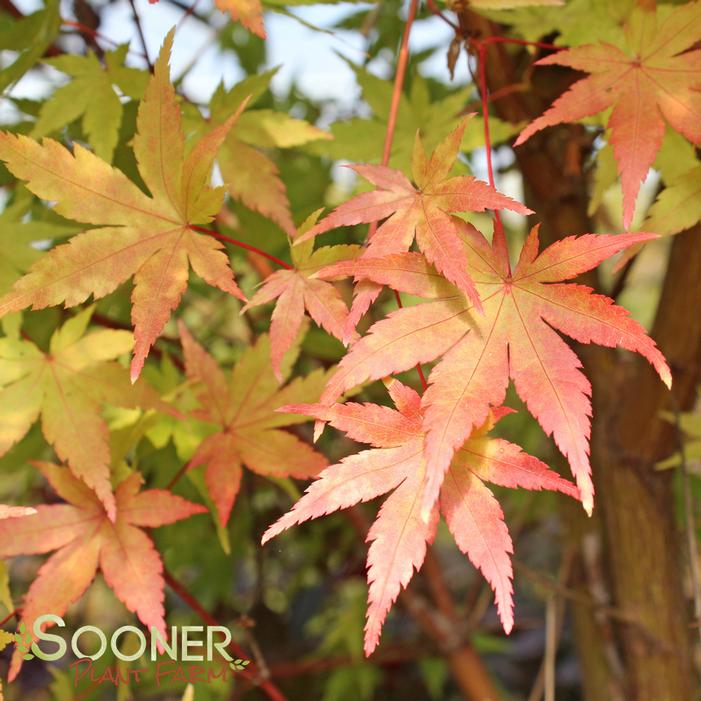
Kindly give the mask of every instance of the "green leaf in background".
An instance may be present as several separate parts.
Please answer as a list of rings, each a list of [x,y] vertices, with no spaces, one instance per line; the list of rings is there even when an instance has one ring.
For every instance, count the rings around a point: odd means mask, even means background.
[[[666,181],[666,186],[650,209],[647,217],[642,228],[664,235],[669,235],[678,233],[693,226],[701,220],[701,164],[691,170]]]
[[[390,160],[391,166],[409,173],[416,132],[420,131],[426,148],[431,151],[446,134],[454,128],[465,109],[472,94],[471,87],[462,88],[439,100],[432,100],[426,80],[420,76],[415,76],[410,92],[401,96]],[[379,161],[382,154],[386,129],[386,121],[392,97],[392,83],[376,76],[364,69],[349,63],[356,75],[363,99],[374,113],[371,118],[356,117],[349,120],[334,122],[330,129],[334,139],[329,142],[315,142],[306,147],[307,151],[335,159],[344,159],[354,162],[373,163]],[[468,152],[482,146],[484,142],[483,122],[481,117],[475,116],[469,122],[462,144],[462,150]],[[493,144],[502,142],[518,131],[518,126],[505,123],[492,116],[489,123]]]
[[[601,41],[617,45],[623,41],[622,25],[635,5],[635,0],[617,0],[613,3],[609,0],[568,0],[563,6],[543,7],[532,7],[520,9],[501,11],[480,10],[480,13],[497,22],[508,25],[525,39],[529,41],[534,41],[550,34],[557,33],[555,43],[564,46],[573,46]]]
[[[18,81],[27,71],[33,67],[57,37],[60,28],[61,20],[59,12],[59,0],[46,0],[46,4],[44,9],[20,19],[13,19],[4,13],[0,15],[0,48],[19,52],[15,61],[0,71],[0,93],[4,92],[8,87]]]
[[[26,220],[31,208],[31,198],[25,190],[12,204],[8,205],[0,215],[0,294],[7,292],[11,286],[42,254],[41,250],[50,241],[64,238],[81,230],[79,226],[74,226],[65,220],[61,220],[46,209],[41,210],[45,220]]]
[[[693,462],[701,460],[701,415],[693,413],[682,413],[677,417],[674,413],[668,412],[662,412],[661,417],[677,428],[684,434],[684,460]],[[681,451],[676,451],[672,455],[656,464],[656,469],[663,470],[679,467],[682,463]],[[695,474],[700,474],[697,468]]]
[[[104,67],[92,52],[85,56],[65,55],[45,60],[50,66],[72,77],[70,81],[56,90],[42,105],[37,121],[30,135],[35,138],[51,134],[82,117],[82,128],[95,153],[106,161],[111,162],[118,142],[123,110],[121,99],[115,91],[114,85],[118,86],[123,93],[136,99],[142,98],[148,79],[148,73],[123,66],[128,47],[124,44],[114,51],[106,53]]]

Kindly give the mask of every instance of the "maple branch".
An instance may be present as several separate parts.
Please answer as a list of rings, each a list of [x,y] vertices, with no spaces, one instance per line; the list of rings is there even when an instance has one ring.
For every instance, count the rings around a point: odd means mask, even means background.
[[[512,44],[522,46],[530,46],[557,51],[562,49],[550,43],[529,41],[494,35],[478,39],[471,39],[470,44],[477,49],[478,73],[477,87],[481,100],[483,119],[485,146],[489,184],[496,189],[494,174],[489,121],[489,93],[486,68],[487,60],[486,53],[488,46],[495,44]],[[502,255],[510,272],[510,265],[505,234],[500,213],[497,209],[495,215],[493,246],[496,251]]]
[[[488,181],[492,188],[496,189],[493,167],[491,142],[489,122],[489,103],[486,73],[486,51],[488,44],[483,41],[475,42],[478,50],[478,90],[482,103],[483,123],[488,176]],[[506,263],[509,274],[511,270],[505,234],[499,210],[495,210],[493,242],[493,247]]]
[[[190,225],[190,229],[206,234],[235,246],[257,254],[273,262],[287,270],[291,270],[292,266],[284,261],[252,245],[225,235],[215,230],[209,229],[196,225]]]
[[[439,18],[444,22],[450,26],[457,34],[460,32],[460,27],[446,16],[443,12],[439,9],[434,0],[427,0],[427,6],[430,12]]]
[[[154,67],[152,62],[149,56],[148,47],[138,11],[137,10],[134,0],[129,0],[133,18],[143,51],[145,60],[147,64],[150,73],[153,73]]]
[[[170,4],[186,13],[187,15],[193,17],[202,23],[209,26],[209,19],[195,10],[196,2],[190,5],[180,0],[167,0]]]
[[[77,33],[85,38],[91,39],[97,49],[101,49],[97,43],[98,39],[107,43],[115,47],[119,46],[119,42],[94,29],[83,23],[74,20],[62,19],[62,26],[74,28]],[[145,53],[128,49],[127,53],[145,59]]]
[[[0,627],[2,627],[14,617],[19,615],[19,610],[14,610],[0,622]]]
[[[566,47],[561,47],[550,43],[535,41],[529,41],[498,35],[491,35],[478,40],[473,40],[473,43],[489,45],[492,44],[510,44],[522,46],[530,46],[555,51],[561,51]]]
[[[208,626],[221,626],[218,620],[203,607],[200,603],[168,570],[164,568],[163,575],[165,581],[174,593]],[[263,690],[271,701],[286,701],[286,697],[282,693],[270,679],[261,678],[256,672],[256,665],[252,662],[240,673],[253,684]],[[228,648],[239,658],[250,660],[249,654],[235,642],[231,641]]]
[[[381,165],[387,166],[389,162],[403,86],[409,57],[409,40],[413,23],[417,12],[418,0],[411,0],[399,51],[395,76],[385,136]],[[377,228],[377,221],[370,226]]]
[[[190,463],[186,461],[176,473],[173,477],[168,483],[165,488],[166,490],[171,491],[179,480],[180,480],[189,469]]]
[[[198,4],[200,0],[195,0],[187,9],[176,25],[176,32],[179,31],[182,26],[187,20],[191,16],[195,15],[195,11]]]
[[[19,19],[24,17],[23,13],[13,4],[11,0],[0,0],[0,9],[1,9],[15,19]]]

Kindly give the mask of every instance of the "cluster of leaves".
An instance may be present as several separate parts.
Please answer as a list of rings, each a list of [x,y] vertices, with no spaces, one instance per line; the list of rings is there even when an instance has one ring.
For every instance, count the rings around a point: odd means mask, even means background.
[[[1,523],[0,557],[56,552],[44,563],[24,598],[22,621],[26,631],[41,612],[61,615],[82,596],[99,571],[119,599],[146,625],[165,631],[163,562],[145,529],[163,526],[210,510],[221,541],[242,483],[243,467],[273,481],[316,478],[293,507],[265,532],[263,543],[294,525],[390,493],[369,532],[366,655],[375,651],[388,610],[424,560],[442,515],[459,548],[491,584],[504,630],[513,629],[512,545],[502,509],[488,485],[560,492],[579,500],[590,514],[595,503],[590,465],[591,389],[578,357],[561,337],[640,353],[670,387],[671,372],[654,342],[622,306],[572,280],[617,254],[692,225],[701,215],[694,200],[701,178],[694,155],[691,175],[677,172],[648,215],[649,233],[629,232],[641,183],[655,162],[675,160],[667,152],[700,144],[701,82],[701,2],[653,11],[638,8],[612,18],[611,41],[574,45],[538,60],[589,73],[520,133],[516,147],[547,126],[606,114],[597,185],[603,191],[611,181],[611,157],[621,180],[625,233],[566,236],[540,252],[537,223],[530,229],[513,267],[499,211],[529,216],[533,211],[472,175],[460,154],[482,146],[483,117],[459,118],[470,89],[431,99],[428,82],[418,76],[398,106],[393,165],[353,165],[367,185],[320,221],[317,207],[306,207],[299,228],[274,153],[294,146],[304,157],[377,161],[389,119],[391,96],[386,82],[353,67],[373,116],[335,123],[330,134],[301,119],[260,106],[274,71],[247,78],[231,88],[218,87],[205,111],[178,96],[169,76],[174,31],[167,35],[151,76],[125,65],[126,47],[98,56],[56,56],[48,62],[71,79],[39,106],[17,101],[17,108],[32,119],[0,134],[0,157],[16,190],[0,221],[13,238],[0,260],[0,308],[5,335],[0,341],[0,455],[7,454],[40,422],[45,443],[66,466],[35,459],[31,464],[65,503],[8,508]],[[216,290],[258,325],[260,306],[275,302],[268,325],[234,361],[230,372],[187,331],[190,290]],[[489,433],[509,410],[504,405],[510,380],[526,408],[567,459],[576,483],[572,484],[515,444]],[[250,293],[253,266],[233,265],[223,242],[250,249],[250,245],[220,232],[237,224],[235,213],[273,229],[290,262],[273,272],[259,260],[260,287]],[[135,447],[144,437],[161,450],[171,443],[207,508],[175,494],[173,487],[144,490]],[[51,335],[33,338],[21,325],[41,309],[81,306],[91,298],[130,310],[132,330],[117,328],[91,305],[59,323]],[[338,364],[315,362],[306,375],[295,370],[304,336],[313,337],[306,317],[347,346]],[[56,7],[27,18],[40,40],[0,74],[1,89],[39,59],[55,36]],[[315,439],[327,423],[369,447],[332,463],[306,439],[305,416],[316,419]],[[412,302],[375,321],[364,334],[356,328],[387,286]],[[260,37],[264,35],[260,2],[216,2]],[[383,379],[395,408],[383,404],[339,401],[365,383]],[[365,242],[317,246],[317,236],[370,223]],[[422,394],[393,376],[426,363],[433,364]],[[496,141],[507,142],[518,128],[491,120]],[[169,341],[183,349],[180,373],[163,349]],[[514,3],[482,1],[473,5],[495,11]],[[484,232],[474,225],[486,213],[494,228]],[[11,678],[19,674],[23,654],[13,656]],[[528,16],[511,18],[527,37]],[[225,185],[211,185],[215,162]],[[179,338],[168,334],[177,311]]]

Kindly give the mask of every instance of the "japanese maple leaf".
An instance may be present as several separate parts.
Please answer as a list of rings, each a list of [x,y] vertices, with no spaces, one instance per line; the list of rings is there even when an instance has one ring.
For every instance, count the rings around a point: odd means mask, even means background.
[[[228,12],[233,20],[239,22],[247,29],[261,38],[266,38],[266,33],[263,18],[263,10],[261,0],[216,0],[216,7],[223,12]]]
[[[701,2],[686,3],[670,13],[662,21],[657,14],[638,7],[632,13],[625,29],[625,42],[623,47],[602,43],[577,47],[556,53],[538,61],[537,65],[561,65],[592,74],[577,82],[542,115],[528,126],[517,139],[516,145],[523,143],[536,132],[548,126],[578,120],[612,108],[608,123],[610,138],[622,183],[624,224],[627,229],[632,221],[638,191],[662,144],[666,122],[697,146],[701,141],[701,50],[688,50],[701,40]]]
[[[261,336],[255,344],[247,349],[230,374],[225,374],[210,355],[196,342],[181,322],[180,331],[184,353],[187,376],[201,384],[197,395],[201,408],[193,413],[194,418],[219,425],[219,430],[202,441],[190,462],[190,467],[205,465],[205,482],[221,523],[226,524],[240,487],[243,465],[263,476],[308,478],[319,473],[327,463],[324,457],[294,435],[280,428],[303,422],[303,418],[274,412],[278,407],[291,402],[316,401],[328,375],[321,369],[303,378],[298,378],[281,389],[269,363],[270,342],[267,336]],[[289,353],[280,370],[283,380],[289,376],[295,355]]]
[[[25,596],[21,620],[31,632],[35,618],[48,612],[62,617],[70,605],[81,597],[93,580],[99,568],[114,594],[150,629],[155,628],[166,638],[163,603],[164,595],[163,564],[153,542],[141,529],[163,526],[206,511],[204,507],[163,490],[139,491],[142,477],[137,473],[130,474],[116,489],[116,519],[112,521],[94,492],[64,468],[48,463],[35,463],[56,492],[66,503],[36,506],[36,514],[11,521],[0,521],[0,557],[42,554],[56,551],[42,566]],[[19,672],[22,662],[22,653],[16,650],[11,663],[9,679],[13,680]]]
[[[653,234],[592,235],[564,238],[538,254],[538,227],[531,229],[513,274],[503,253],[492,248],[473,226],[456,219],[455,224],[466,244],[462,263],[473,273],[484,308],[484,314],[474,313],[474,305],[418,254],[408,253],[373,259],[363,258],[329,267],[323,274],[330,278],[350,274],[434,301],[396,311],[372,326],[343,359],[319,400],[329,405],[350,387],[444,357],[430,373],[430,384],[424,396],[426,437],[427,487],[424,496],[424,514],[431,508],[454,452],[475,428],[485,421],[490,408],[503,404],[509,378],[533,415],[567,458],[578,484],[585,509],[591,513],[594,492],[589,462],[591,387],[574,352],[553,328],[580,342],[627,349],[641,354],[651,363],[667,386],[671,384],[670,370],[654,342],[626,310],[585,286],[560,282],[596,267],[600,262],[631,245],[654,238]]]
[[[440,503],[435,505],[428,520],[420,517],[426,467],[423,448],[425,433],[421,398],[415,391],[395,380],[390,380],[389,391],[397,410],[373,404],[347,403],[329,407],[318,404],[282,407],[282,411],[298,412],[329,422],[354,440],[371,445],[371,449],[352,455],[325,469],[288,513],[283,516],[264,533],[263,543],[292,526],[374,498],[391,491],[368,534],[371,543],[367,563],[369,590],[367,618],[365,630],[365,654],[370,655],[378,643],[383,623],[399,593],[423,563],[427,546],[434,539],[439,512],[443,514],[459,548],[483,574],[494,591],[498,610],[505,632],[510,632],[513,626],[512,569],[510,558],[513,548],[501,507],[485,482],[512,488],[549,489],[576,496],[576,488],[539,461],[505,440],[489,438],[486,434],[496,422],[494,414],[458,449],[440,487]],[[509,411],[499,410],[495,414],[500,416]]]
[[[436,148],[428,160],[418,135],[412,161],[412,173],[416,186],[412,185],[402,172],[385,166],[369,165],[352,166],[353,170],[376,186],[375,190],[359,194],[340,206],[308,232],[299,238],[300,242],[337,227],[385,220],[368,242],[364,256],[371,257],[407,251],[415,238],[419,248],[441,273],[465,293],[479,308],[480,302],[473,280],[462,262],[462,244],[450,212],[481,212],[487,209],[510,209],[521,214],[530,214],[530,210],[514,200],[499,193],[489,185],[469,176],[448,177],[459,151],[467,121],[465,118]]]
[[[76,143],[72,153],[57,142],[46,138],[42,144],[21,135],[0,132],[0,160],[40,198],[55,202],[55,212],[77,221],[102,227],[78,235],[43,256],[0,302],[0,316],[30,306],[36,309],[59,304],[72,307],[86,300],[91,294],[97,299],[109,293],[133,275],[132,312],[135,342],[131,373],[133,381],[139,376],[148,352],[181,299],[187,285],[190,265],[203,280],[243,300],[221,243],[211,236],[195,232],[191,225],[206,223],[220,210],[224,190],[208,187],[212,162],[236,115],[201,139],[186,156],[180,111],[169,77],[169,61],[173,31],[166,38],[144,98],[140,104],[133,148],[140,174],[152,196],[147,196],[119,171]]]
[[[306,309],[313,320],[326,331],[340,340],[344,339],[344,324],[349,312],[337,289],[332,283],[310,277],[320,269],[334,262],[356,257],[360,252],[360,246],[342,245],[321,248],[315,251],[313,239],[298,246],[291,246],[293,268],[289,270],[278,270],[269,276],[241,312],[255,306],[277,300],[271,319],[270,338],[272,366],[278,380],[282,382],[281,365],[284,356],[299,333]],[[315,212],[299,230],[310,229],[320,212]]]
[[[30,428],[40,416],[44,435],[62,460],[67,462],[73,473],[95,491],[111,519],[115,516],[115,503],[110,480],[109,429],[101,414],[104,404],[130,408],[151,408],[172,411],[145,382],[130,383],[127,369],[114,360],[132,349],[133,339],[130,332],[110,329],[86,330],[93,311],[91,307],[69,320],[55,331],[50,341],[48,354],[43,352],[30,340],[8,337],[0,339],[0,455],[4,455],[13,445],[24,437]]]

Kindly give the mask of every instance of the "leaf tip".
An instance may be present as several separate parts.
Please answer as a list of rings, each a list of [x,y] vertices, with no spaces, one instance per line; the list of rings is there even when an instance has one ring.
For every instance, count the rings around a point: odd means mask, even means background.
[[[582,504],[587,516],[591,517],[593,513],[593,506],[594,508],[593,500],[593,496],[582,496]]]
[[[319,440],[327,422],[320,420],[316,420],[314,426],[314,431],[313,440],[315,443]]]

